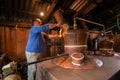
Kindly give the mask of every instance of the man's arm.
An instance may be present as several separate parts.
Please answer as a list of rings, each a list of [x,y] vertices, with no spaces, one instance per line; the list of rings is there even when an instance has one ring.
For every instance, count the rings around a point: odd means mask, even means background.
[[[61,23],[57,23],[59,24],[49,24],[49,29],[51,29],[57,27],[61,27]]]
[[[48,36],[50,39],[53,38],[58,38],[61,37],[57,34],[54,34],[54,35],[49,34]]]
[[[40,33],[48,37],[49,38],[58,38],[61,37],[57,34],[52,35],[54,34],[48,34],[44,32],[42,32]]]

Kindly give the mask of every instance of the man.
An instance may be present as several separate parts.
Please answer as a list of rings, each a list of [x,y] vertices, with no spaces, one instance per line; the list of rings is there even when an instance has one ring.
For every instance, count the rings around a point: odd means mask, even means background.
[[[37,18],[33,21],[33,25],[30,30],[29,35],[28,41],[26,47],[26,54],[27,62],[30,63],[28,62],[33,62],[37,60],[40,55],[41,51],[42,53],[44,49],[44,43],[42,37],[42,35],[46,35],[47,37],[47,34],[43,32],[53,28],[58,27],[62,26],[60,25],[62,24],[50,24],[42,25],[42,23],[40,19],[38,18]],[[29,65],[28,68],[28,80],[34,80],[35,79],[36,65],[37,64],[31,64],[33,65]],[[58,35],[50,36],[52,35],[49,36],[48,34],[48,37],[58,37]]]

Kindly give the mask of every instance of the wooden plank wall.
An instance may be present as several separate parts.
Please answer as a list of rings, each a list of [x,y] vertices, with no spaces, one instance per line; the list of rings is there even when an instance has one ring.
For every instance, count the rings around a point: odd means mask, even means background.
[[[12,60],[20,62],[26,60],[25,53],[25,48],[27,41],[29,32],[29,28],[24,28],[20,27],[19,29],[19,27],[17,28],[9,26],[0,26],[0,50],[1,52],[5,52],[7,54],[7,58],[8,57]]]
[[[20,24],[14,23],[0,23],[0,52],[4,52],[6,53],[8,58],[15,61],[20,62],[25,61],[26,59],[25,54],[25,50],[26,44],[28,39],[29,31],[31,25],[27,24],[18,23]],[[46,57],[55,56],[59,53],[63,52],[63,48],[62,50],[63,47],[59,40],[57,40],[57,43],[59,43],[59,45],[55,44],[57,45],[55,46],[57,47],[54,47],[55,45],[53,45],[55,42],[56,44],[56,40],[54,42],[53,40],[53,44],[52,44],[51,43],[51,39],[49,43],[49,41],[50,40],[47,40],[48,42],[46,42],[46,46],[45,51],[41,54],[43,58]]]
[[[1,26],[0,29],[0,50],[1,52],[5,52],[5,48],[6,50],[5,45],[5,30],[4,26]]]

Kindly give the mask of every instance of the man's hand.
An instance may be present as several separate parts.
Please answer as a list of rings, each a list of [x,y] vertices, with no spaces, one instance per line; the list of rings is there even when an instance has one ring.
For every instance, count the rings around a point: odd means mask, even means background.
[[[62,23],[57,23],[58,28],[59,27],[62,27]]]
[[[58,24],[49,24],[49,29],[51,29],[57,27],[62,27],[62,24],[60,23],[56,23]]]

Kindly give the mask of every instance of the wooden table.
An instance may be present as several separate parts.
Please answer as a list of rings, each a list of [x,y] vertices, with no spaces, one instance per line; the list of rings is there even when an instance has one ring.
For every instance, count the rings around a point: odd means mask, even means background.
[[[36,78],[37,76],[36,80],[107,80],[111,77],[118,71],[120,70],[120,58],[113,56],[115,57],[106,57],[98,56],[94,56],[94,57],[99,59],[103,61],[103,66],[101,67],[96,67],[95,69],[83,70],[79,70],[67,69],[59,67],[52,63],[52,60],[45,61],[37,64],[37,69]]]

